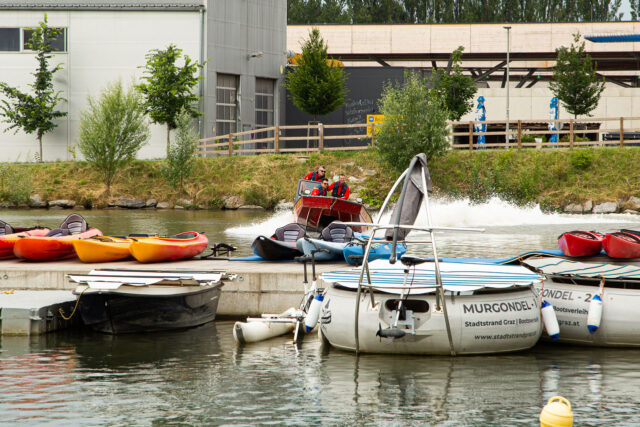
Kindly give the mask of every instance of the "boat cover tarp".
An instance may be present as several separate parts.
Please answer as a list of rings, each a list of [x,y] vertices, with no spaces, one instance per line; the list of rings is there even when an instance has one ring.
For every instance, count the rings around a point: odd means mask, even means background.
[[[439,263],[442,281],[445,291],[458,292],[464,292],[487,288],[504,288],[516,286],[527,286],[544,279],[543,277],[521,266],[513,266],[484,264],[446,263]],[[377,260],[369,263],[371,282],[374,289],[384,292],[400,295],[403,291],[404,272],[405,266],[400,263],[390,264],[388,260]],[[433,263],[425,263],[415,267],[411,267],[407,281],[407,286],[413,287],[407,292],[412,295],[432,293],[436,291],[435,268]],[[321,274],[320,278],[326,282],[336,284],[346,288],[356,289],[359,282],[361,267],[351,269],[335,271]],[[365,275],[364,284],[367,280]]]
[[[402,206],[396,205],[391,216],[392,221],[389,223],[405,225],[414,225],[416,219],[421,207],[425,191],[422,185],[422,171],[424,170],[426,181],[427,191],[432,192],[432,185],[428,168],[426,156],[423,152],[415,156],[418,158],[418,165],[412,171]],[[398,239],[404,240],[411,230],[408,229],[398,229]],[[393,240],[394,229],[388,229],[385,234],[386,240]],[[400,215],[398,223],[396,219],[396,215]]]
[[[559,258],[535,258],[522,261],[527,265],[546,275],[580,276],[592,278],[619,279],[640,279],[640,266],[626,264],[622,265],[618,265],[607,263],[589,263],[581,262]]]

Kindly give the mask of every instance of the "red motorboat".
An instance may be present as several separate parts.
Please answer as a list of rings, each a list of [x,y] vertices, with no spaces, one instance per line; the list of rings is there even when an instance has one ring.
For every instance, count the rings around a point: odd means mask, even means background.
[[[602,244],[604,236],[600,233],[589,231],[576,230],[564,233],[558,238],[558,246],[564,255],[574,257],[592,256],[601,252],[602,248]]]
[[[609,257],[629,259],[634,258],[640,258],[640,235],[630,231],[623,230],[619,232],[609,233],[604,237],[603,244],[605,251]]]
[[[294,206],[294,214],[295,222],[299,224],[308,231],[320,231],[329,224],[334,221],[371,223],[372,220],[370,215],[362,204],[357,202],[332,197],[318,196],[311,196],[311,191],[320,184],[316,181],[299,180],[298,185],[298,189]],[[354,231],[361,232],[365,231],[369,227],[351,226]]]

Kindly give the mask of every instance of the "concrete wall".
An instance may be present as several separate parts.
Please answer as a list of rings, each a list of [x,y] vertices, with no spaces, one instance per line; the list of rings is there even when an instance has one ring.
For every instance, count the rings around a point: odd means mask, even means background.
[[[77,139],[80,114],[86,108],[88,95],[98,96],[107,84],[118,79],[129,85],[133,78],[139,80],[143,73],[139,67],[146,63],[145,54],[153,49],[164,49],[172,42],[193,59],[198,60],[199,56],[200,25],[198,12],[120,11],[47,11],[49,26],[67,27],[68,52],[55,54],[52,63],[64,63],[64,69],[55,74],[54,85],[69,102],[59,104],[58,109],[69,113],[67,117],[60,120],[57,128],[43,137],[43,160],[68,160],[72,158],[69,148],[73,147]],[[18,53],[0,52],[0,80],[25,91],[29,90],[27,85],[33,82],[33,73],[37,65],[34,54],[23,52]],[[0,123],[0,144],[2,148],[1,161],[33,161],[38,149],[35,134],[27,135],[21,131],[16,134],[1,132],[7,127]],[[1,11],[0,16],[0,27],[35,27],[43,20],[45,11]],[[161,126],[152,124],[152,139],[140,152],[140,158],[160,158],[165,152],[166,129]]]

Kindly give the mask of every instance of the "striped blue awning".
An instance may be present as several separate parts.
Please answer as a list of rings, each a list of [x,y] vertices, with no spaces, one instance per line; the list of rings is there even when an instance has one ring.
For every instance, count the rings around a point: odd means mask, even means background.
[[[579,276],[593,278],[598,278],[603,277],[606,279],[640,279],[640,266],[627,264],[621,265],[597,262],[593,263],[587,263],[551,257],[553,258],[549,258],[527,259],[522,262],[534,268],[543,274],[548,275]]]
[[[506,288],[516,286],[528,286],[544,278],[521,266],[487,265],[443,262],[439,264],[443,286],[446,291],[457,292],[463,292],[472,291],[484,288]],[[378,260],[369,263],[371,282],[372,286],[377,290],[390,293],[399,294],[403,292],[404,271],[406,267],[399,262],[391,265],[387,260]],[[422,294],[435,292],[436,286],[434,263],[426,263],[410,269],[406,286],[411,286],[409,294]],[[357,288],[360,276],[361,268],[350,269],[324,273],[319,277],[326,283],[331,283],[353,289]],[[363,283],[367,284],[366,275]]]

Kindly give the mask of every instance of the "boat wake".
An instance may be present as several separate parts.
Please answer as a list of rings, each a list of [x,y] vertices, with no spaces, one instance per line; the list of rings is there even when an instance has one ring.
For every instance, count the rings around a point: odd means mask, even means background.
[[[291,210],[279,210],[265,220],[253,222],[245,225],[228,228],[224,231],[227,234],[238,236],[250,236],[255,237],[259,235],[271,236],[277,228],[292,222],[293,220],[293,214]]]

